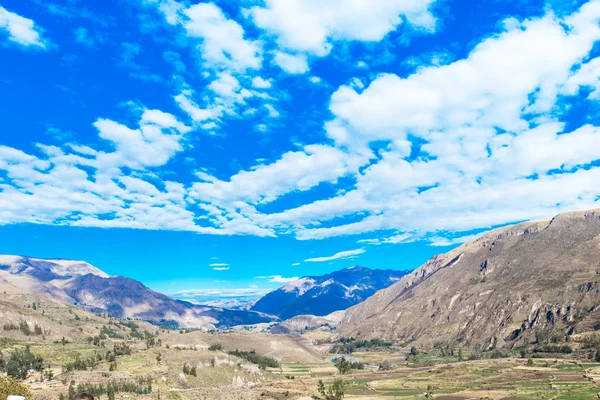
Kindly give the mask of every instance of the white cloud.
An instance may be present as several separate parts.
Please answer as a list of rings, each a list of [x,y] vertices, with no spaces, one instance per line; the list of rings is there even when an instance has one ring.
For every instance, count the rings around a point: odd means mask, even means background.
[[[354,249],[356,250],[351,250],[339,252],[331,256],[311,258],[304,260],[304,262],[326,262],[335,260],[340,259],[344,259],[358,256],[359,255],[365,253],[365,249]]]
[[[336,40],[374,42],[379,41],[402,24],[403,18],[411,25],[419,29],[430,31],[435,30],[435,19],[429,11],[433,0],[384,0],[375,2],[366,0],[336,0],[330,1],[308,0],[267,0],[263,7],[258,6],[250,8],[250,13],[256,25],[260,27],[276,37],[279,48],[320,56],[327,55]]]
[[[292,74],[303,74],[309,70],[308,61],[306,55],[300,54],[291,54],[283,52],[277,51],[274,56],[274,61],[276,65],[277,65],[286,72]]]
[[[263,77],[257,76],[252,79],[252,86],[257,89],[267,89],[271,88],[272,85],[270,81],[262,78]]]
[[[273,283],[279,283],[283,284],[295,281],[299,279],[298,277],[283,277],[280,275],[274,275],[270,276],[258,276],[254,278],[257,279],[268,279],[268,282]]]
[[[213,263],[208,266],[213,267],[227,267],[230,265],[226,263]]]
[[[507,25],[509,30],[483,40],[466,58],[444,66],[423,67],[404,79],[390,74],[379,76],[364,89],[359,91],[344,85],[332,96],[331,109],[336,118],[327,124],[328,135],[339,145],[357,151],[375,141],[389,141],[388,147],[379,152],[379,160],[358,173],[356,187],[338,196],[308,204],[270,216],[271,220],[287,221],[297,227],[297,236],[304,240],[390,229],[404,231],[433,232],[440,229],[461,231],[534,218],[547,217],[564,210],[598,206],[598,192],[584,183],[584,178],[596,182],[599,173],[597,166],[586,170],[578,168],[600,158],[600,150],[591,143],[598,142],[600,128],[590,125],[567,131],[554,114],[558,93],[576,93],[579,85],[590,85],[593,67],[590,61],[577,68],[600,36],[597,20],[600,15],[600,2],[591,2],[571,17],[560,20],[550,14],[542,18]],[[355,222],[328,227],[308,226],[313,220],[321,222],[361,212],[364,218]],[[425,143],[416,149],[407,139],[409,135],[420,137]],[[412,149],[422,154],[414,160],[407,159]]]
[[[211,288],[189,289],[168,293],[175,298],[186,299],[209,298],[229,298],[252,297],[260,297],[271,291],[273,289],[268,289],[253,287],[248,288]]]
[[[358,92],[349,86],[343,86],[332,96],[330,109],[337,118],[328,124],[328,134],[340,144],[378,140],[403,139],[410,133],[434,141],[442,129],[449,140],[462,133],[456,129],[472,125],[484,131],[478,134],[489,136],[498,128],[519,133],[529,126],[522,116],[523,112],[536,113],[549,112],[555,102],[559,86],[568,80],[571,68],[586,55],[599,35],[598,28],[589,28],[581,19],[585,15],[584,21],[597,19],[600,12],[588,5],[576,16],[561,22],[551,14],[540,19],[528,20],[499,35],[488,38],[477,45],[466,59],[456,61],[448,65],[422,68],[405,79],[390,73],[376,78],[365,91]],[[571,23],[568,31],[563,25]]]
[[[230,269],[230,267],[213,267],[213,270],[218,271],[226,271]]]
[[[152,167],[164,165],[172,156],[183,149],[182,142],[186,133],[191,129],[178,121],[173,115],[157,110],[145,110],[141,118],[138,129],[132,129],[114,121],[106,119],[98,119],[94,124],[99,133],[99,137],[113,143],[116,151],[112,153],[104,153],[97,156],[98,162],[102,164],[135,168]]]
[[[452,62],[423,55],[427,62],[408,75],[382,74],[352,79],[335,91],[330,100],[331,121],[326,124],[327,144],[297,145],[297,149],[223,177],[221,171],[195,170],[197,181],[185,184],[165,179],[163,168],[189,146],[191,128],[170,114],[157,110],[142,110],[137,125],[101,118],[94,123],[100,139],[94,146],[71,142],[63,147],[39,145],[29,154],[4,146],[0,148],[0,223],[28,222],[85,226],[186,230],[200,233],[269,236],[292,234],[303,240],[381,231],[397,232],[391,236],[359,241],[373,245],[433,238],[433,244],[454,243],[460,232],[534,218],[544,218],[565,210],[597,207],[600,203],[599,128],[592,118],[589,125],[566,126],[561,112],[583,86],[592,92],[587,101],[598,101],[598,59],[590,58],[591,50],[600,38],[600,1],[591,1],[570,17],[558,18],[552,14],[523,21],[508,19],[501,30],[480,40],[466,57]],[[170,0],[147,0],[158,6],[167,19],[202,48],[202,77],[207,87],[182,85],[175,102],[193,119],[195,129],[216,130],[223,117],[282,118],[279,106],[268,91],[276,82],[259,75],[262,58],[260,43],[248,39],[241,27],[213,5],[204,3],[188,8]],[[392,0],[379,4],[351,29],[339,19],[340,10],[312,22],[324,28],[305,44],[272,50],[304,61],[294,71],[308,70],[308,59],[324,54],[338,40],[375,40],[395,28],[399,11],[369,31],[367,24],[379,10],[400,5]],[[304,3],[268,1],[263,9],[273,13],[276,7],[318,8],[312,0]],[[290,209],[279,199],[300,194],[303,199],[324,196]],[[282,28],[277,40],[303,41]],[[344,257],[344,252],[315,259],[325,261]],[[429,26],[417,18],[416,13],[408,19],[415,25]],[[270,125],[261,119],[254,126],[267,130]],[[222,32],[226,39],[221,43],[212,39]],[[325,10],[334,3],[319,3]],[[425,7],[420,14],[431,16]]]
[[[202,39],[200,46],[200,56],[213,67],[224,67],[230,70],[242,71],[248,69],[259,69],[262,63],[261,48],[258,43],[244,38],[244,30],[236,21],[227,18],[219,7],[212,3],[198,3],[184,10],[183,13],[187,18],[182,22],[189,36]]]
[[[390,244],[409,243],[414,241],[418,239],[418,236],[413,233],[403,233],[387,237],[382,238],[366,239],[358,240],[357,243],[362,243],[372,245]]]
[[[8,40],[23,46],[27,47],[31,46],[43,49],[47,48],[49,43],[47,39],[43,38],[41,29],[36,24],[33,20],[21,16],[15,13],[11,12],[0,6],[0,32],[5,31],[8,36]]]
[[[298,266],[302,264],[298,262],[297,263],[293,263],[292,266]]]
[[[473,234],[475,235],[467,235],[455,238],[450,239],[443,237],[433,237],[429,239],[430,245],[439,247],[446,246],[452,246],[458,244],[462,244],[476,239],[479,235]]]
[[[303,151],[288,152],[275,162],[270,164],[260,165],[249,171],[242,171],[231,177],[229,181],[223,181],[204,173],[198,176],[205,182],[199,182],[193,185],[192,197],[220,204],[225,204],[240,201],[252,203],[268,203],[291,191],[305,191],[323,182],[335,182],[340,177],[358,167],[363,161],[358,161],[358,157],[354,158],[348,157],[344,152],[329,146],[321,145],[309,145],[304,147]]]

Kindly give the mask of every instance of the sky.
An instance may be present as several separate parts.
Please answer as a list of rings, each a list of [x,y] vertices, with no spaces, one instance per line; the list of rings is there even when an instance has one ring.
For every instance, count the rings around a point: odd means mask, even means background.
[[[87,260],[108,273],[137,279],[154,289],[181,297],[259,295],[297,277],[322,274],[354,265],[407,271],[493,227],[600,206],[600,1],[398,0],[227,0],[208,2],[176,0],[0,0],[0,253]]]

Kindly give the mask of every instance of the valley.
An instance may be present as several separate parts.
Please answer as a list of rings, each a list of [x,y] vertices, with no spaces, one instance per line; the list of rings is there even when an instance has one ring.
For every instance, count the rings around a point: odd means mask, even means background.
[[[70,399],[75,392],[88,391],[103,399],[299,399],[417,399],[430,398],[450,400],[485,399],[590,399],[600,392],[600,334],[598,330],[600,235],[600,212],[592,211],[562,214],[551,220],[527,223],[490,231],[444,255],[435,256],[416,271],[390,279],[390,284],[356,305],[324,315],[303,314],[307,301],[287,320],[256,311],[230,310],[215,307],[209,325],[193,325],[190,320],[154,319],[161,307],[204,307],[178,301],[144,287],[141,283],[120,277],[117,285],[103,272],[81,263],[4,257],[0,293],[0,368],[33,399]],[[304,278],[298,283],[284,285],[274,296],[284,296],[312,280],[310,289],[296,291],[297,299],[310,290],[328,300],[338,292],[346,302],[349,282],[332,281],[323,286],[314,278]],[[340,274],[367,274],[356,281],[371,282],[371,269],[346,269]],[[134,317],[116,311],[115,304],[127,305],[126,310],[138,310]],[[292,300],[279,304],[284,313],[291,313]],[[144,320],[147,310],[153,310],[152,318]],[[252,312],[265,320],[251,320]],[[74,282],[85,283],[75,291]],[[90,303],[103,298],[105,303]]]

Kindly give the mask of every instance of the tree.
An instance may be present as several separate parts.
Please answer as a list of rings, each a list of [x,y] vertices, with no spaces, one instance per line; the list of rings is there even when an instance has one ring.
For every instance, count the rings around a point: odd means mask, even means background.
[[[48,369],[44,374],[44,378],[47,380],[52,380],[54,377],[53,371],[50,369]]]
[[[318,385],[318,391],[321,396],[311,396],[316,400],[340,400],[344,398],[345,384],[343,380],[338,378],[334,380],[330,386],[326,388],[322,380],[319,380]]]
[[[8,376],[19,379],[25,379],[29,370],[33,370],[38,371],[43,369],[43,358],[35,355],[31,353],[29,346],[26,346],[24,350],[14,350],[11,354],[10,358],[6,364],[6,371]]]
[[[415,346],[411,346],[410,352],[409,354],[414,357],[415,355],[416,357],[419,353],[416,347]]]
[[[28,322],[23,321],[21,322],[20,323],[19,328],[23,334],[24,334],[27,336],[31,335],[32,332],[31,331],[27,323]]]
[[[161,353],[157,353],[156,358],[157,362],[160,363],[162,358]]]
[[[463,352],[462,348],[459,348],[458,353],[458,362],[463,361],[464,357],[463,359]]]
[[[351,363],[344,357],[340,357],[342,358],[338,358],[335,362],[335,367],[337,368],[341,375],[343,375],[351,371]]]

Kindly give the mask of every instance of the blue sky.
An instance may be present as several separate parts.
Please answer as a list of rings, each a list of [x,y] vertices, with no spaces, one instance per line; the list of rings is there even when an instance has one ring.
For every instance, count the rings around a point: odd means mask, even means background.
[[[494,226],[552,216],[563,211],[598,207],[600,195],[600,131],[598,126],[600,1],[556,1],[330,0],[227,0],[203,3],[173,0],[85,1],[0,0],[0,227],[1,253],[84,259],[111,274],[130,276],[164,292],[217,290],[254,295],[295,277],[323,273],[356,264],[377,268],[413,269],[437,252],[443,252]]]

